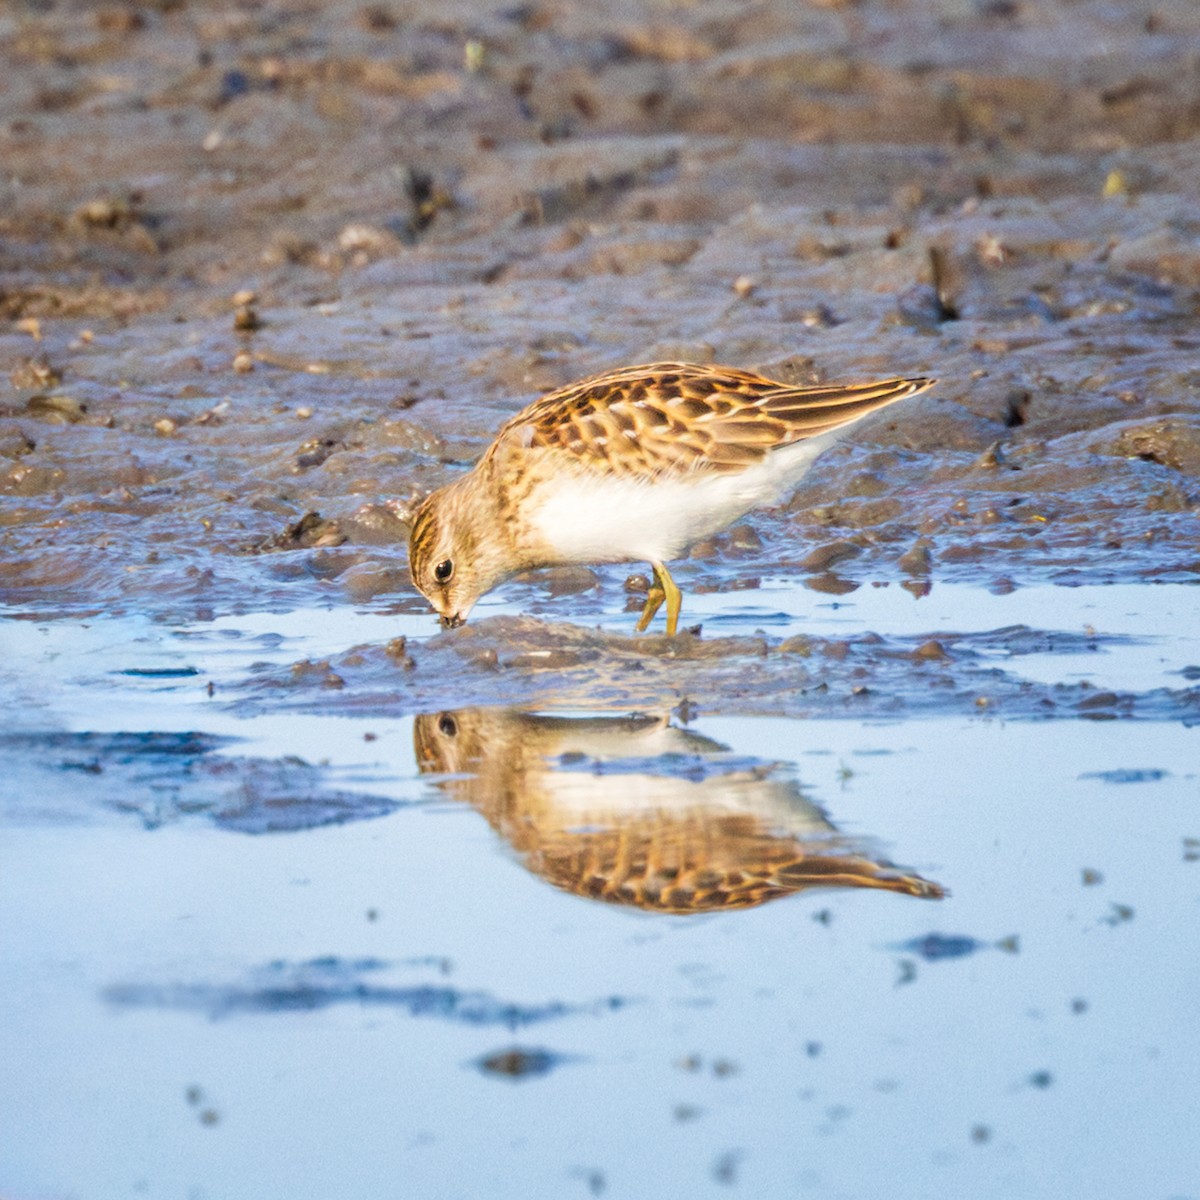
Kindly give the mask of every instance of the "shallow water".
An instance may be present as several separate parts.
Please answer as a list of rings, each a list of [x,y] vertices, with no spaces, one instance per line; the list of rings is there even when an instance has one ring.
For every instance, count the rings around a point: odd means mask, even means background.
[[[734,1186],[769,1195],[1061,1195],[1063,1179],[1088,1195],[1195,1195],[1194,1158],[1184,1128],[1200,1053],[1193,1017],[1199,892],[1196,731],[1177,720],[1012,720],[952,714],[915,719],[795,719],[716,710],[635,717],[563,708],[542,715],[501,708],[394,714],[245,709],[237,684],[251,674],[406,630],[418,655],[431,618],[344,611],[250,614],[172,628],[127,618],[3,623],[6,694],[25,698],[0,745],[0,898],[6,917],[0,1104],[9,1195],[281,1194],[285,1192],[562,1195],[725,1194]],[[711,612],[731,637],[763,627],[855,638],[886,619],[889,635],[1028,629],[1063,636],[1093,625],[1096,650],[995,655],[1001,669],[1035,680],[1068,675],[1136,693],[1195,675],[1196,638],[1178,624],[1192,588],[1032,589],[994,597],[937,585],[918,601],[897,587],[837,599],[767,589],[752,606]],[[761,890],[728,886],[764,864]]]

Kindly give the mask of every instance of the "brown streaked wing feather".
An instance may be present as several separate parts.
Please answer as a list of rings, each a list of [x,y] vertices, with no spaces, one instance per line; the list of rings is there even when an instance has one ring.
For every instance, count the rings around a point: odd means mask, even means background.
[[[890,403],[928,388],[934,381],[926,378],[896,379],[849,386],[788,386],[736,368],[657,362],[593,376],[546,395],[515,416],[502,428],[490,455],[504,443],[564,452],[580,463],[591,464],[626,477],[645,477],[701,471],[738,472],[761,460],[771,449],[831,431]]]

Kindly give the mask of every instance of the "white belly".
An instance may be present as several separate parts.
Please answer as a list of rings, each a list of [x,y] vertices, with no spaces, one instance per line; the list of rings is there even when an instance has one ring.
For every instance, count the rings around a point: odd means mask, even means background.
[[[816,457],[840,435],[840,430],[771,452],[763,462],[739,473],[662,477],[652,482],[579,471],[559,476],[530,497],[529,513],[534,541],[548,547],[555,562],[669,561],[680,556],[691,544],[720,530],[755,507],[775,503],[799,481]]]

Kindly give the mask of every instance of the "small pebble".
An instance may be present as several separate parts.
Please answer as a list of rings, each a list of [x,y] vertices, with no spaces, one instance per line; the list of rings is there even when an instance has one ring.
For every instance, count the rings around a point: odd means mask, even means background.
[[[950,657],[941,643],[935,639],[930,639],[919,646],[912,651],[913,660],[928,661],[947,661]]]
[[[483,43],[475,38],[466,42],[464,48],[464,68],[471,73],[477,73],[483,68],[485,56],[485,48]]]
[[[897,565],[902,572],[909,575],[927,575],[931,569],[931,556],[928,544],[918,541],[899,559]]]
[[[240,332],[254,332],[261,328],[263,323],[256,310],[248,305],[242,305],[236,309],[234,317],[234,330]]]
[[[1108,198],[1124,196],[1128,194],[1128,185],[1125,175],[1119,170],[1114,169],[1110,171],[1106,178],[1102,191],[1102,196]]]

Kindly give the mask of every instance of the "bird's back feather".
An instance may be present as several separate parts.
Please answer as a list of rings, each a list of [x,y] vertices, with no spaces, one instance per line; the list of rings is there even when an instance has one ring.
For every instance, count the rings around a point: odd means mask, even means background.
[[[590,467],[627,478],[655,479],[705,473],[737,473],[760,463],[770,451],[837,430],[882,407],[927,389],[935,381],[927,378],[903,378],[846,386],[790,386],[735,368],[676,363],[654,363],[593,376],[543,396],[503,426],[488,456],[515,445],[568,454],[576,466]]]

